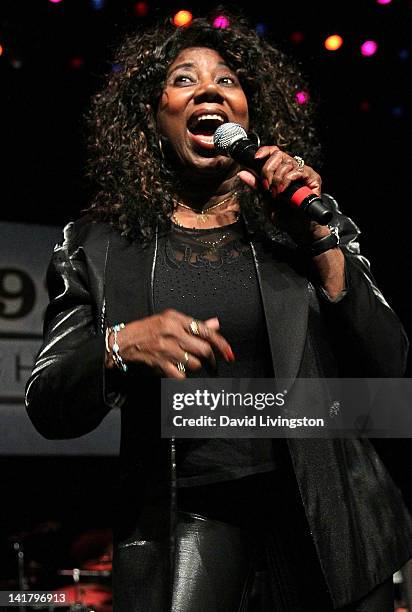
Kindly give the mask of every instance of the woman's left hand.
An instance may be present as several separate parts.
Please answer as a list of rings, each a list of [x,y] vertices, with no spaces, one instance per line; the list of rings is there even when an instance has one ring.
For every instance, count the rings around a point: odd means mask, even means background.
[[[261,185],[268,192],[268,196],[265,200],[267,215],[276,226],[288,232],[298,244],[307,245],[330,234],[330,229],[311,220],[300,211],[292,205],[276,202],[276,196],[282,193],[292,182],[297,180],[301,181],[315,193],[321,196],[321,176],[305,164],[300,167],[296,159],[281,150],[276,146],[265,146],[258,149],[255,157],[259,159],[267,158],[261,173],[261,177],[257,178],[253,173],[247,170],[243,170],[238,173],[238,177],[249,186],[256,189]],[[337,299],[345,287],[344,264],[344,258],[340,248],[334,248],[312,258],[317,269],[322,285],[332,300]]]
[[[306,164],[300,167],[296,159],[280,149],[276,146],[264,146],[259,148],[255,156],[258,160],[267,158],[259,179],[249,170],[243,170],[238,173],[238,177],[249,186],[256,189],[261,185],[269,194],[266,200],[268,216],[278,227],[287,231],[299,242],[309,242],[329,234],[329,229],[314,222],[292,206],[279,206],[275,198],[284,191],[292,182],[297,180],[301,181],[315,193],[321,195],[321,176]]]

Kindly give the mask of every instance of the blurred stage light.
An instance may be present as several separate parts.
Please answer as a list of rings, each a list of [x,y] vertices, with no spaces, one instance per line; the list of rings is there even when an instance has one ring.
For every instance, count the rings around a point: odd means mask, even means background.
[[[81,57],[74,57],[69,62],[71,67],[75,69],[79,69],[83,67],[84,63],[84,59]]]
[[[405,60],[409,58],[410,56],[410,51],[407,49],[403,49],[399,51],[398,55],[401,60]]]
[[[295,98],[299,105],[300,104],[304,104],[308,102],[309,100],[309,93],[305,91],[300,91],[296,93]]]
[[[385,5],[390,4],[392,0],[376,0],[378,4],[383,5]]]
[[[378,46],[376,42],[372,40],[368,40],[361,44],[361,54],[364,56],[371,56],[375,54],[378,48]]]
[[[325,48],[330,51],[335,51],[339,49],[342,45],[343,44],[343,40],[341,36],[337,34],[336,34],[329,36],[325,39],[324,44]]]
[[[229,27],[230,26],[230,22],[228,18],[224,15],[220,15],[215,18],[213,22],[213,26],[218,29],[225,29]]]
[[[62,0],[49,0],[50,3],[56,4],[62,2]]]
[[[258,23],[256,26],[255,30],[258,35],[262,37],[266,35],[267,30],[267,26],[263,23]]]
[[[292,33],[290,37],[291,42],[295,44],[299,44],[303,42],[304,38],[304,34],[303,33],[299,31],[296,31]]]
[[[4,51],[4,49],[2,45],[0,43],[0,56],[2,56]]]
[[[135,4],[134,8],[135,14],[139,17],[144,17],[148,14],[149,10],[149,7],[147,3],[143,1],[140,1]]]
[[[370,102],[367,100],[363,100],[360,104],[360,110],[363,112],[369,112],[371,107]]]
[[[396,106],[391,109],[392,116],[399,117],[403,115],[404,111],[402,107],[400,106]]]
[[[104,8],[105,0],[91,0],[91,5],[94,10],[100,10]]]
[[[192,15],[189,11],[183,10],[181,10],[176,13],[173,18],[173,22],[175,26],[179,27],[186,26],[190,24],[192,20]]]

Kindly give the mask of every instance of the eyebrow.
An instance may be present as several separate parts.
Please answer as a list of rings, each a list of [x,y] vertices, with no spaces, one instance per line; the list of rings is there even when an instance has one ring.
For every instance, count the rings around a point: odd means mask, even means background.
[[[184,68],[195,68],[195,64],[192,62],[184,62],[177,65],[168,73],[168,78],[174,72],[179,69]],[[229,69],[230,71],[230,69],[224,61],[222,61],[217,63],[217,66],[221,67],[225,67]]]

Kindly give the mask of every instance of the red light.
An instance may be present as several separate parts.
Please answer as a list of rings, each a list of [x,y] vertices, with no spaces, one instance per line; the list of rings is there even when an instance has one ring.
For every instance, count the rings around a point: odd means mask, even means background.
[[[149,6],[146,2],[140,1],[142,2],[137,2],[134,7],[135,14],[139,17],[144,17],[148,14],[149,10]]]
[[[80,57],[75,57],[70,60],[70,66],[75,69],[77,69],[81,68],[84,64],[84,59]]]
[[[299,44],[303,42],[304,38],[304,34],[303,33],[299,31],[296,31],[292,33],[290,37],[291,42],[295,44]]]
[[[371,107],[370,102],[367,100],[363,100],[360,104],[360,110],[363,112],[369,112]]]
[[[4,51],[4,49],[2,45],[0,45],[0,56],[2,56]]]

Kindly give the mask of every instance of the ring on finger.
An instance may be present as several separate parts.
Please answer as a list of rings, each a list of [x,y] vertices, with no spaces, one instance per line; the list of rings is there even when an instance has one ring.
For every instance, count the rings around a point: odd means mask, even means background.
[[[179,372],[184,373],[186,372],[185,364],[182,363],[182,362],[178,362],[177,361],[176,366]]]
[[[192,335],[199,336],[200,334],[199,325],[199,321],[195,319],[193,319],[190,324],[189,327],[190,332]]]
[[[298,166],[298,170],[301,170],[305,164],[305,163],[302,157],[296,155],[296,156],[293,157],[296,162],[297,162]]]

